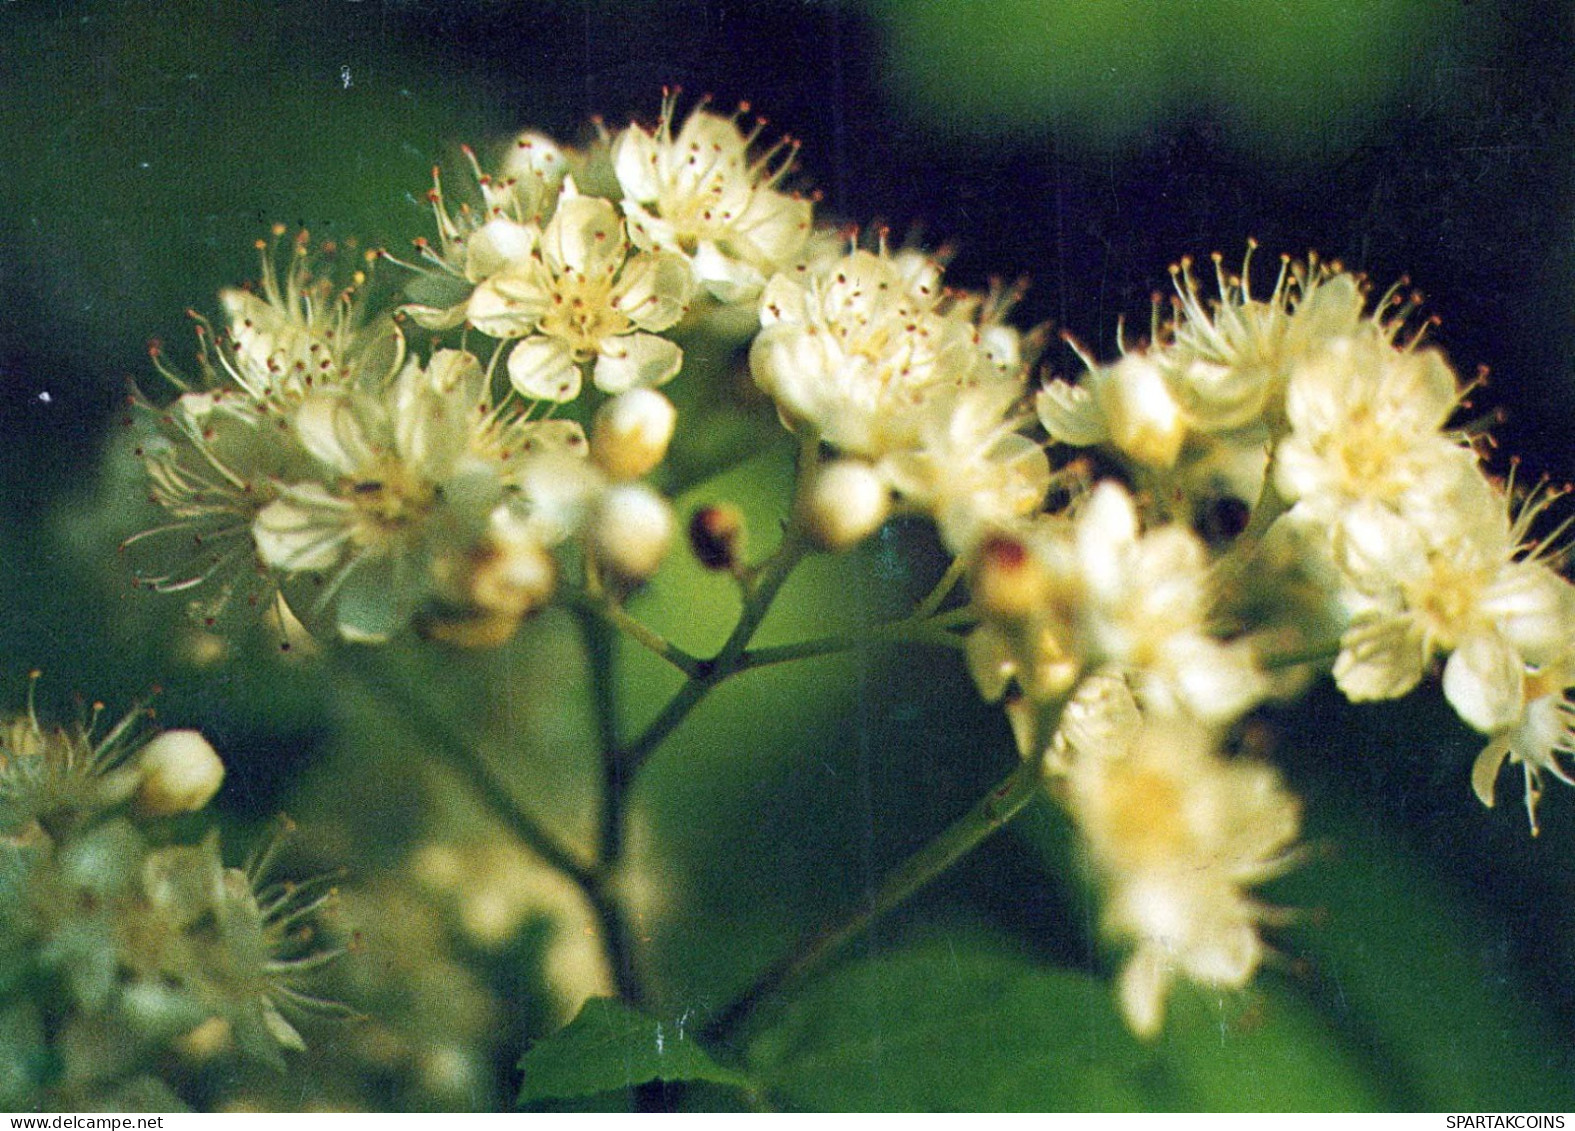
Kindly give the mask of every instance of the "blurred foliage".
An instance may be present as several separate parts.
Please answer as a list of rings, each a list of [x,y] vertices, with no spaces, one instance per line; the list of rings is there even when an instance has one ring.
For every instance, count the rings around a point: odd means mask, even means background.
[[[890,25],[892,67],[903,92],[937,125],[952,132],[1069,130],[1103,146],[1133,138],[1173,112],[1212,113],[1267,157],[1304,160],[1309,148],[1329,151],[1450,71],[1468,68],[1492,50],[1498,23],[1488,6],[1418,0],[1143,0],[1004,0],[987,4],[921,0],[880,0],[878,7]]]
[[[20,699],[26,669],[43,666],[45,701],[83,693],[123,703],[160,683],[163,717],[209,733],[232,771],[219,803],[241,827],[287,805],[306,827],[310,862],[349,865],[345,912],[365,939],[336,988],[372,1020],[304,1029],[314,1052],[281,1076],[246,1066],[175,1068],[180,1097],[203,1105],[497,1108],[519,1092],[519,1058],[607,985],[583,933],[584,911],[512,848],[396,712],[306,655],[282,662],[268,632],[225,644],[191,630],[174,602],[130,592],[114,546],[140,524],[138,471],[122,447],[101,457],[127,377],[152,388],[142,347],[158,336],[178,359],[191,335],[180,311],[257,272],[251,242],[276,221],[396,247],[425,230],[431,164],[529,124],[572,139],[590,113],[653,115],[663,82],[751,101],[804,141],[801,181],[838,213],[961,240],[957,276],[1036,274],[1024,321],[1049,317],[1108,352],[1119,315],[1140,319],[1169,259],[1261,237],[1277,253],[1318,245],[1387,281],[1410,269],[1448,318],[1439,335],[1463,369],[1495,364],[1492,404],[1519,402],[1505,445],[1567,475],[1573,294],[1569,6],[1428,4],[1418,0],[1188,3],[887,0],[858,4],[367,2],[244,4],[104,0],[0,8],[0,120],[10,151],[0,170],[0,428],[0,583],[7,699]],[[1039,1107],[1570,1109],[1575,997],[1564,974],[1575,951],[1575,797],[1550,791],[1542,838],[1530,842],[1516,804],[1481,812],[1465,781],[1475,741],[1432,705],[1367,712],[1322,695],[1269,721],[1321,849],[1273,894],[1287,906],[1318,909],[1278,935],[1286,969],[1231,1000],[1182,999],[1161,1042],[1140,1047],[1116,1024],[1091,901],[1054,808],[1042,805],[851,949],[842,963],[711,1047],[716,1063],[756,1079],[768,1104],[807,1108]],[[640,909],[638,960],[655,991],[650,1019],[625,1019],[606,1057],[647,1056],[657,1022],[700,1024],[826,918],[859,905],[892,865],[963,810],[1011,764],[1011,740],[951,656],[877,649],[750,673],[720,689],[650,764],[635,789],[627,890]],[[522,800],[572,844],[590,839],[599,784],[583,651],[568,617],[552,613],[493,657],[391,655],[387,667],[425,708],[468,730]],[[724,346],[689,342],[694,364],[734,375],[716,388],[674,383],[694,440],[671,461],[682,512],[723,499],[745,509],[756,555],[774,543],[791,445],[740,382]],[[792,581],[764,629],[768,644],[891,615],[930,583],[941,559],[925,532],[897,523],[853,556],[814,562]],[[729,584],[681,558],[637,600],[634,611],[696,650],[716,644],[735,609]],[[676,678],[644,653],[619,649],[624,727],[650,719]],[[21,1006],[0,1012],[0,1093],[38,1061],[37,1018]],[[737,1105],[737,1091],[674,1083],[653,1098],[670,1105]],[[576,1082],[577,1088],[688,1077],[663,1069]],[[650,1086],[586,1102],[651,1103]]]

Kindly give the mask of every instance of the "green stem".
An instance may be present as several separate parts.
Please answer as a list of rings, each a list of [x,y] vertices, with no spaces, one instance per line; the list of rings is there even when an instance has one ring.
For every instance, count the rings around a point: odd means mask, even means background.
[[[911,642],[952,649],[962,649],[965,645],[963,638],[952,633],[950,629],[970,624],[976,617],[970,609],[958,609],[934,616],[914,616],[848,633],[835,634],[791,644],[747,650],[742,659],[741,669],[745,670],[850,650],[876,643]]]
[[[911,615],[912,619],[921,620],[928,618],[936,612],[964,575],[970,564],[967,557],[960,555],[954,559],[932,589],[918,604]]]
[[[565,595],[568,601],[578,612],[591,614],[629,637],[688,677],[693,678],[700,674],[704,661],[672,643],[647,625],[633,617],[620,605],[609,598],[596,596],[586,591],[570,591]]]
[[[351,675],[375,697],[397,709],[395,718],[438,755],[469,784],[497,820],[542,859],[591,894],[596,884],[592,868],[577,857],[525,810],[496,771],[455,728],[432,712],[428,705],[399,685],[386,670],[382,657],[369,649],[339,649],[335,654],[339,669]]]
[[[612,758],[604,758],[602,799],[598,833],[597,864],[586,891],[599,924],[605,956],[620,998],[638,1007],[646,998],[635,964],[633,940],[611,884],[612,871],[623,852],[623,819],[627,784],[621,763]],[[614,750],[618,744],[614,671],[614,624],[601,615],[601,610],[581,603],[575,607],[584,642],[593,707],[601,749]]]
[[[800,948],[767,970],[744,994],[706,1026],[712,1036],[722,1035],[749,1016],[758,1005],[778,991],[815,970],[880,918],[931,882],[1017,816],[1042,789],[1044,782],[1044,764],[1038,759],[1023,762],[973,808],[899,866],[886,879],[871,899],[846,919],[826,927],[809,937]]]
[[[647,759],[687,717],[712,688],[742,669],[747,647],[789,575],[811,548],[790,523],[776,552],[738,579],[744,602],[736,626],[713,658],[701,660],[674,646],[609,601],[588,594],[582,612],[603,745],[604,793],[600,826],[598,863],[587,887],[602,926],[607,955],[623,999],[639,1006],[645,997],[635,966],[635,947],[611,886],[622,860],[626,791]],[[606,626],[623,631],[682,671],[688,678],[651,723],[627,747],[618,743],[611,677],[612,650]],[[818,437],[806,436],[801,442],[798,472],[800,494],[819,460]]]
[[[1273,671],[1314,663],[1324,663],[1337,659],[1342,649],[1342,645],[1338,640],[1260,656],[1259,663],[1264,670]]]
[[[734,629],[714,657],[696,662],[697,669],[641,734],[625,748],[612,750],[608,761],[618,763],[625,777],[633,776],[656,749],[679,726],[714,687],[746,668],[747,646],[769,610],[778,592],[796,566],[811,549],[790,527],[779,550],[758,567],[744,583],[744,605]]]

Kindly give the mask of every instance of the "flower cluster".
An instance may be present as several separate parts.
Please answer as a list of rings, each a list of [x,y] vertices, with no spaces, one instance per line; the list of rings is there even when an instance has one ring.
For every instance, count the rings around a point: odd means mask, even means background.
[[[141,581],[161,591],[192,591],[196,613],[211,623],[228,611],[280,604],[311,628],[327,625],[348,641],[382,643],[413,623],[428,634],[462,646],[498,644],[553,595],[562,568],[577,561],[587,582],[640,581],[658,567],[673,533],[668,504],[640,480],[661,465],[676,422],[672,406],[656,389],[680,372],[683,350],[671,335],[702,292],[712,308],[751,309],[765,279],[793,262],[809,236],[811,204],[776,187],[791,167],[781,147],[755,154],[758,131],[699,108],[675,131],[671,98],[654,133],[635,124],[580,153],[533,134],[520,137],[492,175],[468,151],[478,201],[453,204],[437,178],[431,194],[439,238],[416,241],[422,254],[397,310],[375,301],[364,269],[335,284],[332,247],[315,252],[301,232],[280,269],[278,243],[264,245],[261,286],[220,295],[227,319],[218,329],[199,321],[199,380],[187,380],[154,352],[159,369],[182,393],[166,408],[133,398],[152,426],[142,446],[153,497],[171,519],[128,542],[148,564]],[[485,360],[463,344],[412,353],[402,323],[438,333],[461,326],[497,341]],[[590,431],[559,408],[580,398],[586,379],[605,399]],[[581,182],[604,184],[603,196],[581,190]]]
[[[1278,918],[1249,892],[1292,862],[1300,812],[1271,768],[1220,754],[1227,733],[1255,708],[1325,670],[1351,700],[1395,699],[1420,685],[1440,660],[1442,691],[1462,720],[1488,737],[1471,782],[1489,806],[1505,760],[1522,765],[1532,821],[1545,774],[1570,780],[1559,758],[1575,751],[1575,591],[1532,531],[1553,493],[1524,493],[1490,476],[1470,437],[1450,423],[1467,392],[1442,354],[1411,328],[1413,304],[1393,291],[1371,302],[1364,280],[1329,262],[1284,260],[1266,296],[1216,262],[1217,292],[1209,298],[1186,260],[1174,269],[1174,300],[1156,306],[1149,334],[1106,364],[1076,345],[1086,373],[1038,381],[1041,335],[1008,322],[1018,290],[949,287],[945,257],[817,223],[812,200],[785,189],[797,148],[700,104],[680,122],[669,96],[655,125],[601,132],[580,150],[526,133],[489,173],[472,154],[464,194],[434,177],[435,240],[419,239],[398,299],[380,300],[364,268],[337,275],[329,248],[265,245],[260,287],[223,293],[224,324],[199,323],[199,380],[157,364],[181,392],[168,407],[137,399],[151,428],[141,450],[166,524],[130,540],[152,588],[193,593],[200,616],[276,603],[316,632],[385,643],[407,628],[461,647],[501,644],[531,612],[569,594],[694,678],[717,682],[738,670],[781,576],[742,562],[740,523],[725,505],[700,512],[690,530],[700,561],[740,580],[746,609],[738,634],[712,661],[687,656],[620,608],[624,594],[659,570],[674,535],[672,506],[656,487],[680,421],[661,387],[681,375],[695,334],[733,346],[803,454],[784,542],[794,553],[851,548],[897,513],[930,521],[970,596],[925,638],[961,646],[980,694],[1004,703],[1022,754],[1066,807],[1106,901],[1106,933],[1129,948],[1119,998],[1134,1030],[1155,1033],[1176,979],[1239,988],[1264,959],[1260,928]]]
[[[318,941],[309,924],[334,893],[327,881],[275,884],[266,878],[278,839],[268,840],[243,868],[225,867],[216,835],[188,844],[174,839],[170,817],[200,811],[219,788],[225,769],[210,745],[193,730],[147,734],[145,711],[135,711],[99,734],[97,705],[89,721],[69,727],[44,726],[30,706],[25,714],[0,722],[0,867],[6,878],[6,906],[0,918],[0,944],[14,959],[3,996],[13,1028],[10,1047],[33,1046],[37,1053],[8,1076],[5,1095],[19,1107],[32,1108],[46,1097],[65,1106],[179,1105],[147,1075],[161,1056],[191,1045],[230,1049],[275,1064],[282,1049],[305,1047],[287,1014],[344,1012],[310,993],[305,979],[341,952]]]
[[[1170,983],[1178,974],[1204,985],[1238,989],[1249,980],[1264,954],[1256,926],[1277,916],[1243,893],[1245,887],[1273,877],[1291,864],[1299,822],[1298,808],[1268,766],[1220,758],[1214,734],[1189,716],[1141,708],[1122,676],[1101,672],[1084,681],[1069,704],[1054,746],[1067,804],[1107,893],[1104,920],[1109,935],[1135,945],[1120,980],[1120,1003],[1135,1032],[1150,1036],[1159,1030]]]

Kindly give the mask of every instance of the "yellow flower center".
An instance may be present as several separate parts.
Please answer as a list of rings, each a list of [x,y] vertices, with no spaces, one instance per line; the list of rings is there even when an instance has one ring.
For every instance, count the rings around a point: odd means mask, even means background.
[[[586,360],[597,355],[606,339],[627,333],[634,327],[630,319],[614,305],[612,298],[613,278],[611,274],[589,278],[570,271],[553,279],[551,290],[551,304],[540,324],[541,333],[566,342],[573,351],[577,360]]]
[[[1176,779],[1151,769],[1122,768],[1114,772],[1107,784],[1106,817],[1107,848],[1113,863],[1122,868],[1138,868],[1184,857],[1191,842],[1191,834],[1182,815],[1182,792]]]
[[[437,496],[437,487],[413,472],[408,465],[396,458],[385,458],[346,484],[346,493],[356,509],[358,520],[354,534],[356,542],[362,545],[375,544],[396,536],[418,521],[429,511]]]
[[[1431,639],[1440,647],[1447,650],[1454,647],[1470,628],[1482,591],[1488,580],[1480,569],[1462,566],[1445,557],[1432,556],[1427,574],[1416,583],[1406,588],[1405,597]]]

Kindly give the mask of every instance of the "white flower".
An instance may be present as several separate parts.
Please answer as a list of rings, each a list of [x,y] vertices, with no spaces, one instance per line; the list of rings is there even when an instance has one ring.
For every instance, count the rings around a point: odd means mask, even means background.
[[[1014,680],[1029,703],[1058,703],[1085,672],[1105,669],[1129,679],[1152,709],[1215,723],[1231,722],[1265,695],[1269,687],[1246,642],[1221,642],[1207,631],[1212,602],[1206,549],[1191,531],[1176,524],[1141,533],[1134,504],[1124,488],[1108,481],[1093,489],[1072,520],[1048,515],[1008,536],[995,535],[981,544],[973,581],[975,602],[985,617],[966,642],[971,670],[985,698],[998,698]],[[1028,754],[1041,752],[1046,738],[1030,727],[1024,737]]]
[[[1144,466],[1167,469],[1175,465],[1190,426],[1165,379],[1163,368],[1151,356],[1132,352],[1111,366],[1091,367],[1082,384],[1074,386],[1062,381],[1053,381],[1037,396],[1036,407],[1042,424],[1053,439],[1076,446],[1107,443]]]
[[[495,511],[502,506],[529,511],[535,504],[527,485],[538,464],[562,460],[583,466],[586,444],[577,427],[505,413],[492,404],[488,378],[472,354],[439,350],[425,368],[412,361],[386,389],[330,390],[309,395],[292,418],[295,438],[317,460],[316,473],[279,486],[275,499],[259,512],[252,527],[260,559],[284,576],[323,574],[327,580],[315,598],[314,613],[331,607],[339,633],[349,639],[376,643],[396,633],[431,597],[467,588],[452,579],[458,562],[468,569],[490,568],[496,562]],[[535,536],[544,547],[562,539],[547,537],[538,522]]]
[[[1188,528],[1171,524],[1140,535],[1135,506],[1125,490],[1108,481],[1096,487],[1077,517],[1074,552],[1084,594],[1077,611],[1084,648],[1096,665],[1112,664],[1131,675],[1150,706],[1218,723],[1233,720],[1265,694],[1266,684],[1245,644],[1222,644],[1206,632],[1212,598],[1206,548]]]
[[[656,492],[642,483],[625,483],[612,486],[600,495],[590,527],[590,540],[599,562],[626,581],[642,581],[655,574],[665,557],[674,533],[674,519],[670,505]]]
[[[1251,297],[1249,251],[1241,278],[1227,277],[1214,256],[1219,298],[1204,300],[1187,259],[1172,270],[1179,299],[1174,318],[1162,323],[1156,307],[1154,341],[1139,353],[1124,350],[1121,361],[1102,366],[1073,344],[1089,371],[1078,385],[1054,380],[1040,393],[1037,403],[1040,419],[1053,439],[1076,446],[1106,444],[1146,467],[1179,474],[1169,485],[1190,496],[1199,490],[1198,462],[1233,468],[1229,490],[1242,498],[1257,498],[1262,475],[1243,474],[1270,440],[1282,432],[1286,384],[1296,367],[1319,358],[1328,344],[1361,334],[1388,349],[1401,321],[1380,310],[1364,318],[1365,297],[1358,279],[1312,259],[1304,264],[1284,259],[1274,288],[1264,300]]]
[[[1506,760],[1522,765],[1525,782],[1525,803],[1533,836],[1539,831],[1536,810],[1543,788],[1542,775],[1546,773],[1572,786],[1575,782],[1560,762],[1561,757],[1575,755],[1575,708],[1568,696],[1570,687],[1575,684],[1575,675],[1568,660],[1525,676],[1525,704],[1519,719],[1493,736],[1472,767],[1472,786],[1484,806],[1494,806],[1496,780]]]
[[[654,389],[636,387],[609,399],[598,410],[593,421],[591,436],[591,455],[596,464],[617,481],[638,478],[653,470],[665,457],[676,428],[677,410],[665,396]]]
[[[687,258],[697,284],[721,303],[740,303],[756,297],[770,276],[787,267],[802,248],[813,223],[811,202],[776,189],[792,165],[792,149],[781,143],[752,158],[749,153],[760,127],[746,135],[734,120],[697,107],[674,136],[673,121],[676,97],[667,97],[655,132],[631,124],[612,141],[611,158],[632,240],[642,250],[674,252]]]
[[[1373,502],[1402,518],[1429,506],[1428,500],[1450,489],[1464,468],[1475,474],[1476,455],[1442,430],[1462,397],[1453,371],[1434,349],[1397,350],[1378,333],[1366,333],[1328,342],[1320,352],[1299,362],[1290,375],[1284,408],[1292,431],[1277,447],[1274,459],[1275,482],[1281,494],[1310,516],[1336,526],[1351,506]]]
[[[1240,988],[1252,977],[1265,952],[1256,928],[1271,914],[1245,890],[1284,871],[1294,860],[1292,848],[1299,830],[1299,808],[1270,767],[1219,758],[1212,733],[1191,720],[1140,708],[1121,680],[1102,673],[1087,680],[1074,696],[1055,746],[1064,775],[1065,800],[1107,898],[1101,923],[1108,936],[1134,946],[1120,977],[1119,1000],[1129,1026],[1141,1036],[1154,1036],[1161,1027],[1168,990],[1177,976],[1218,988]]]
[[[466,202],[452,209],[446,199],[438,170],[428,197],[433,207],[439,238],[436,250],[424,239],[416,241],[423,262],[408,266],[418,274],[406,288],[410,300],[402,309],[421,326],[436,330],[448,329],[464,323],[473,287],[532,254],[541,227],[555,207],[569,167],[566,155],[552,140],[533,132],[520,135],[506,153],[501,173],[495,177],[483,172],[472,149],[463,148],[480,200],[480,209]]]
[[[790,428],[811,427],[840,451],[873,459],[918,445],[935,402],[965,388],[1000,383],[1020,388],[1018,374],[1002,370],[985,346],[978,327],[966,318],[949,316],[940,305],[939,271],[914,274],[911,261],[858,250],[824,267],[823,272],[796,279],[780,274],[769,282],[761,299],[762,329],[751,347],[750,364],[756,383],[772,398],[784,423]]]
[[[1250,273],[1252,244],[1239,278],[1225,276],[1219,255],[1214,257],[1219,299],[1206,303],[1185,259],[1172,272],[1181,307],[1159,355],[1174,395],[1194,428],[1211,433],[1250,427],[1277,414],[1290,371],[1297,363],[1319,352],[1325,343],[1355,334],[1363,323],[1365,298],[1358,278],[1312,258],[1304,264],[1283,259],[1274,288],[1265,300],[1251,295]],[[1377,314],[1367,321],[1367,327],[1391,338],[1398,323],[1385,320],[1383,302]]]
[[[1017,432],[1027,418],[1016,411],[1020,401],[1018,387],[1002,382],[956,390],[950,396],[938,396],[922,415],[917,442],[913,449],[890,453],[878,466],[898,494],[933,516],[951,550],[960,554],[969,551],[988,530],[1006,528],[1040,509],[1053,480],[1044,448]]]
[[[1450,652],[1443,676],[1444,693],[1465,722],[1490,735],[1515,725],[1523,713],[1526,670],[1561,660],[1575,636],[1575,590],[1522,545],[1526,526],[1541,507],[1535,500],[1512,522],[1508,499],[1474,469],[1460,474],[1422,521],[1401,521],[1377,503],[1352,509],[1343,522],[1336,556],[1351,589],[1346,598],[1356,609],[1334,669],[1337,684],[1354,700],[1398,697],[1416,685],[1437,652]]]
[[[608,394],[662,384],[677,374],[683,359],[678,345],[656,335],[676,323],[686,310],[690,294],[689,270],[681,257],[667,252],[631,253],[622,222],[610,202],[578,194],[567,180],[558,208],[531,254],[479,285],[467,304],[468,319],[481,331],[498,338],[521,338],[509,355],[508,372],[514,387],[531,399],[566,401],[577,397],[581,386],[581,363],[594,361],[594,382]]]
[[[204,807],[219,790],[225,775],[224,765],[211,744],[198,731],[181,729],[166,731],[156,736],[137,754],[135,764],[140,777],[136,799],[139,810],[153,816],[166,816],[197,811]]]
[[[306,231],[299,232],[289,249],[289,262],[282,275],[277,267],[278,242],[285,229],[276,225],[271,242],[259,241],[262,264],[261,291],[230,288],[219,293],[227,318],[211,354],[205,347],[199,357],[209,388],[234,388],[260,404],[290,407],[316,387],[388,380],[398,369],[404,356],[404,339],[391,317],[370,315],[365,297],[366,274],[356,269],[344,285],[337,285],[331,275],[322,273],[336,253],[331,244],[313,252]],[[201,345],[207,347],[208,326],[200,322]]]
[[[832,550],[848,549],[877,530],[890,512],[890,493],[886,483],[870,464],[850,459],[838,459],[821,466],[796,503],[800,521],[805,531],[822,547]]]
[[[155,430],[137,448],[148,476],[150,498],[164,510],[168,521],[130,537],[122,548],[131,554],[138,583],[162,593],[192,592],[194,616],[211,624],[233,609],[268,606],[273,597],[272,579],[256,558],[250,530],[257,513],[276,496],[275,477],[304,455],[295,444],[280,444],[275,418],[242,393],[187,393],[165,410],[139,399],[136,406]]]

